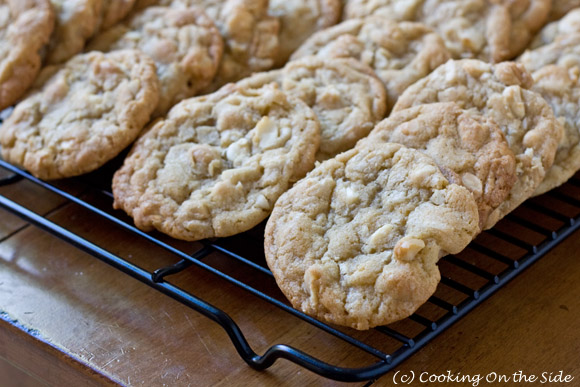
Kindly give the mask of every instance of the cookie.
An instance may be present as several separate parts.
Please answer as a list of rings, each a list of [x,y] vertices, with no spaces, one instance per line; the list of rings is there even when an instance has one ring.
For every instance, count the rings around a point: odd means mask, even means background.
[[[103,10],[103,0],[50,0],[56,15],[54,30],[47,48],[45,60],[47,64],[58,64],[66,61],[76,54],[82,52],[86,41],[93,36],[97,29],[100,17]]]
[[[387,89],[389,106],[393,106],[400,94],[411,84],[427,75],[450,58],[450,54],[442,40],[431,29],[420,23],[404,22],[399,23],[380,17],[370,17],[363,19],[349,20],[335,26],[316,33],[309,39],[293,54],[292,59],[313,55],[323,58],[334,57],[349,57],[357,59],[371,67],[383,82]]]
[[[580,33],[572,33],[574,34],[562,35],[556,38],[554,42],[531,50],[528,50],[519,57],[517,61],[523,64],[529,72],[534,72],[548,65],[554,64],[569,68],[576,66],[580,66]]]
[[[570,11],[575,8],[580,7],[580,0],[552,0],[552,6],[549,18],[549,20],[554,21],[559,19],[563,17]]]
[[[505,136],[512,151],[516,157],[518,180],[514,185],[506,201],[489,215],[485,228],[490,228],[498,221],[532,195],[552,165],[558,145],[563,135],[563,126],[555,117],[550,107],[539,94],[529,90],[533,83],[531,76],[520,63],[506,62],[494,65],[475,60],[448,61],[429,75],[408,88],[399,99],[393,110],[397,111],[422,104],[440,102],[454,102],[464,109],[474,108],[497,123]]]
[[[159,103],[154,113],[155,117],[163,115],[177,102],[194,95],[211,82],[216,73],[223,50],[223,42],[212,20],[199,8],[174,9],[166,7],[151,7],[133,15],[129,20],[104,32],[93,39],[87,49],[108,52],[121,49],[139,49],[152,58],[156,63],[161,92]]]
[[[215,90],[227,83],[239,80],[253,73],[270,69],[274,67],[280,46],[279,33],[280,23],[278,19],[268,14],[268,0],[226,0],[221,10],[217,23],[225,42],[224,54],[215,80],[206,92]]]
[[[48,42],[54,27],[54,14],[49,0],[11,0],[0,2],[0,110],[7,108],[16,102],[32,84],[41,67],[41,51]]]
[[[536,36],[530,44],[528,48],[533,49],[549,44],[555,41],[559,36],[571,34],[580,32],[580,8],[578,8],[569,12],[567,15],[560,20],[552,22],[544,27]]]
[[[440,279],[440,274],[436,264],[440,256],[461,251],[478,232],[477,206],[470,192],[464,187],[449,183],[432,159],[418,151],[397,144],[379,143],[355,148],[322,163],[279,199],[266,226],[265,235],[265,257],[279,287],[295,308],[325,321],[362,330],[390,323],[409,316],[433,294]]]
[[[283,66],[294,51],[308,38],[314,33],[331,26],[337,23],[340,18],[342,5],[341,0],[269,0],[269,6],[268,13],[273,16],[278,18],[280,22],[279,42],[280,46],[276,62],[276,66]]]
[[[353,147],[359,139],[366,136],[376,124],[386,115],[386,93],[383,85],[370,68],[353,59],[325,59],[317,57],[306,57],[289,63],[281,70],[275,70],[264,73],[258,73],[239,82],[243,86],[257,87],[274,82],[286,93],[303,101],[312,108],[320,123],[321,129],[320,148],[316,157],[320,162]]]
[[[544,193],[564,183],[580,169],[580,83],[579,79],[580,70],[577,66],[570,69],[554,65],[549,65],[533,73],[534,83],[533,90],[537,92],[546,100],[553,110],[556,117],[562,120],[565,131],[563,138],[558,147],[554,163],[537,189],[535,193],[537,195]]]
[[[120,170],[115,173],[113,180],[114,207],[126,211],[134,220],[137,227],[146,230],[156,229],[175,238],[193,241],[213,237],[225,237],[245,231],[257,225],[269,215],[278,197],[314,166],[314,158],[319,142],[319,124],[312,110],[299,100],[288,96],[272,84],[257,89],[245,88],[230,83],[214,94],[184,100],[172,108],[165,119],[159,120],[136,142]]]
[[[388,142],[401,144],[407,147],[419,150],[433,159],[449,181],[467,188],[472,194],[478,206],[479,224],[483,228],[490,213],[499,207],[507,198],[517,178],[515,157],[498,125],[492,120],[472,110],[463,110],[453,102],[420,105],[396,112],[376,126],[367,138],[361,140],[357,146],[363,146],[368,143]]]
[[[455,59],[474,58],[496,63],[516,57],[525,49],[534,35],[546,22],[551,4],[551,0],[496,1],[483,0],[348,0],[345,9],[346,18],[361,17],[372,15],[378,15],[393,19],[421,22],[433,28],[443,39]]]
[[[15,107],[13,112],[0,128],[0,143],[2,147],[2,155],[5,160],[28,170],[34,175],[42,179],[56,179],[79,175],[96,169],[118,154],[134,140],[146,124],[157,103],[159,91],[154,62],[136,49],[105,54],[98,52],[78,55],[62,66],[47,67],[38,78],[48,80]]]
[[[102,0],[103,2],[102,10],[99,21],[98,26],[99,31],[106,30],[112,27],[118,23],[126,17],[132,9],[136,1],[137,0]]]

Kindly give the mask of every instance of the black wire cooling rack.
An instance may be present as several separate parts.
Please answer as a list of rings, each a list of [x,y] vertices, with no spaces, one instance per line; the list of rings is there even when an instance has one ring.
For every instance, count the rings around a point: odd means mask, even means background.
[[[110,209],[112,201],[109,184],[116,163],[105,167],[83,180],[93,197],[98,196],[109,207],[98,206],[87,200],[85,195],[74,194],[56,184],[44,182],[0,159],[0,167],[8,177],[0,179],[0,187],[27,180],[89,211],[124,230],[165,250],[175,257],[175,263],[155,270],[146,270],[134,263],[117,255],[20,204],[17,200],[0,194],[0,206],[38,227],[60,238],[138,280],[197,311],[221,326],[227,333],[236,350],[245,362],[255,369],[262,370],[271,366],[277,359],[284,358],[328,379],[352,382],[374,380],[391,370],[471,310],[580,227],[580,176],[573,177],[567,184],[542,196],[528,200],[491,230],[484,232],[460,254],[443,258],[439,263],[442,279],[436,293],[414,314],[401,322],[374,329],[372,339],[361,338],[352,331],[327,325],[294,309],[287,303],[246,281],[239,280],[223,269],[224,265],[214,266],[204,260],[210,253],[220,252],[229,262],[243,265],[250,271],[274,281],[263,256],[263,225],[240,235],[223,239],[202,241],[200,249],[193,253],[177,248],[151,234],[140,231],[123,215]],[[261,356],[254,351],[237,323],[225,312],[171,283],[169,276],[185,270],[193,265],[203,269],[309,324],[313,330],[321,330],[374,357],[374,361],[361,368],[347,368],[337,364],[330,364],[285,343],[273,343]],[[376,345],[388,341],[390,345]]]

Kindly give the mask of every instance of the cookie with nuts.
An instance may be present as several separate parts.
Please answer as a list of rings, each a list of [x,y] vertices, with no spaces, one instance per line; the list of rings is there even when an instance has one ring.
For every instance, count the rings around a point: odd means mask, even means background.
[[[315,158],[320,161],[330,158],[341,152],[352,148],[358,140],[366,136],[378,121],[384,118],[387,109],[386,90],[371,68],[353,59],[343,59],[315,57],[305,57],[288,63],[283,69],[256,74],[239,82],[243,86],[257,87],[274,82],[286,93],[300,99],[313,109],[321,125],[321,133],[320,148]]]
[[[551,7],[552,0],[491,1],[487,0],[347,0],[345,7],[345,18],[358,18],[370,15],[378,15],[400,21],[404,20],[421,22],[433,28],[442,38],[455,59],[474,58],[496,63],[514,58],[524,50],[534,35],[546,23]]]
[[[280,20],[269,13],[269,0],[139,0],[136,5],[136,10],[155,4],[181,9],[191,7],[202,8],[215,23],[224,40],[224,53],[216,77],[210,86],[203,90],[202,95],[216,90],[227,83],[237,81],[255,72],[269,70],[275,66],[280,51]]]
[[[314,55],[324,59],[332,57],[356,59],[372,68],[383,82],[387,90],[389,107],[393,106],[400,94],[410,85],[427,75],[436,68],[452,57],[443,41],[432,29],[421,23],[405,22],[396,22],[383,17],[372,16],[366,18],[349,20],[337,25],[314,34],[292,55],[291,60]]]
[[[487,223],[488,216],[505,201],[517,179],[515,157],[498,125],[491,119],[478,113],[474,110],[463,110],[453,102],[420,105],[394,113],[375,127],[368,137],[360,141],[356,146],[363,146],[368,143],[387,142],[398,143],[420,151],[433,159],[450,182],[464,186],[471,192],[478,206],[480,227]]]
[[[6,108],[18,101],[33,83],[41,67],[41,53],[48,41],[54,28],[54,12],[49,0],[2,0],[0,4],[0,111]]]
[[[561,122],[556,118],[547,102],[538,94],[530,89],[533,84],[532,77],[521,64],[506,62],[494,65],[477,60],[448,61],[429,75],[408,88],[399,99],[393,110],[398,111],[423,104],[442,102],[454,102],[464,109],[474,109],[493,120],[499,126],[516,158],[518,178],[505,202],[489,214],[485,229],[489,228],[532,195],[552,165],[556,150],[564,132]]]
[[[544,193],[564,183],[580,169],[580,68],[574,66],[570,69],[555,65],[549,65],[533,73],[534,83],[533,90],[537,92],[546,100],[553,110],[555,115],[562,121],[565,130],[563,138],[557,149],[554,163],[537,189],[535,195]]]
[[[14,110],[0,128],[0,142],[2,146],[2,155],[5,160],[28,170],[37,177],[44,179],[56,179],[74,176],[90,172],[98,168],[114,157],[135,140],[148,121],[159,100],[159,86],[154,62],[144,54],[135,50],[124,50],[105,54],[98,52],[93,52],[76,56],[65,64],[46,67],[38,77],[37,86]]]
[[[477,208],[473,195],[464,187],[449,182],[432,159],[427,155],[399,144],[385,143],[370,144],[350,150],[320,164],[279,199],[268,221],[265,232],[265,253],[267,262],[279,286],[294,307],[325,321],[362,330],[396,321],[410,315],[433,294],[440,279],[440,274],[436,263],[441,255],[460,252],[479,231]]]
[[[175,104],[181,100],[192,96],[211,83],[218,69],[223,51],[223,41],[213,21],[199,8],[190,8],[176,9],[168,7],[150,7],[134,14],[130,19],[103,32],[92,40],[87,49],[106,52],[125,49],[137,49],[142,51],[155,61],[161,92],[159,103],[154,113],[155,117],[163,115]]]
[[[87,40],[92,37],[97,30],[100,18],[103,11],[103,0],[78,0],[74,1],[66,0],[50,0],[56,15],[55,22],[55,27],[47,48],[45,62],[48,64],[57,64],[65,62],[76,54],[80,53],[83,49]]]
[[[292,53],[306,40],[314,33],[336,24],[340,19],[342,7],[341,0],[269,0],[268,14],[278,18],[280,22],[280,27],[279,40],[280,46],[276,61],[277,66],[284,65]]]
[[[139,228],[146,230],[156,229],[173,237],[191,241],[214,237],[225,237],[245,231],[257,225],[269,215],[278,197],[313,167],[320,136],[319,123],[311,109],[299,100],[288,96],[273,85],[256,88],[243,88],[232,83],[213,94],[185,100],[171,109],[166,118],[157,121],[135,144],[120,170],[115,173],[113,180],[114,207],[128,212]]]

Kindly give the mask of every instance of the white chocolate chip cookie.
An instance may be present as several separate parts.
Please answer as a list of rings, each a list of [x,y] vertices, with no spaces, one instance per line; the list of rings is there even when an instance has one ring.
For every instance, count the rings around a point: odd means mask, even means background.
[[[549,14],[552,0],[420,0],[348,0],[345,9],[345,18],[361,17],[372,15],[378,15],[401,21],[402,20],[421,22],[431,27],[442,37],[455,59],[476,58],[492,62],[499,62],[513,58],[522,52],[535,34],[544,24]]]
[[[240,85],[257,87],[274,82],[278,84],[284,92],[305,102],[316,114],[321,126],[321,135],[320,148],[316,157],[319,161],[327,159],[353,147],[359,139],[366,136],[378,121],[384,118],[387,108],[385,87],[370,68],[353,59],[342,59],[315,57],[306,57],[289,63],[285,68],[264,73],[258,73],[239,82]]]
[[[577,66],[570,69],[554,65],[549,65],[532,74],[535,81],[533,90],[539,93],[548,103],[552,108],[556,117],[563,121],[563,125],[565,130],[563,138],[558,147],[554,163],[547,173],[544,179],[536,191],[536,195],[546,192],[564,183],[580,169],[580,70]]]
[[[491,119],[480,114],[473,110],[463,110],[453,102],[421,105],[396,112],[376,126],[368,137],[360,141],[358,147],[368,143],[387,142],[398,143],[410,148],[417,149],[433,158],[447,179],[451,182],[466,187],[472,194],[478,206],[480,227],[487,223],[488,216],[506,200],[517,178],[515,157],[498,125]]]
[[[149,120],[150,115],[156,107],[159,96],[159,87],[153,61],[141,52],[134,50],[125,50],[106,54],[95,52],[76,56],[64,65],[45,68],[39,77],[40,85],[29,96],[16,106],[13,112],[0,128],[0,139],[3,159],[28,170],[37,177],[44,179],[64,178],[90,172],[114,157],[130,144],[139,134]]]
[[[379,143],[354,148],[322,163],[279,199],[267,224],[265,234],[265,253],[267,262],[275,277],[278,285],[295,308],[325,321],[362,330],[390,323],[409,316],[434,293],[440,278],[436,263],[441,255],[460,252],[479,231],[477,207],[471,193],[464,187],[449,183],[432,159],[418,151],[397,144]]]
[[[54,27],[54,14],[49,0],[0,0],[0,110],[7,108],[17,101],[33,83],[41,67],[41,51],[48,42]]]
[[[443,102],[454,102],[464,109],[474,108],[497,123],[505,136],[512,151],[516,157],[517,164],[518,180],[513,187],[507,200],[489,215],[485,228],[490,228],[504,216],[532,195],[552,165],[556,150],[564,132],[561,122],[555,118],[551,108],[540,95],[530,90],[533,83],[531,76],[520,64],[509,62],[493,65],[476,60],[450,61],[407,89],[399,99],[393,111],[398,111],[410,107],[428,103]]]
[[[201,9],[195,8],[175,9],[167,7],[151,7],[135,14],[126,22],[115,26],[96,37],[89,44],[88,49],[106,52],[122,49],[139,49],[152,58],[155,62],[161,89],[161,98],[154,114],[155,118],[164,114],[175,104],[181,100],[192,96],[210,83],[216,74],[223,51],[223,41],[214,23]]]
[[[294,51],[307,39],[315,32],[331,26],[337,23],[340,18],[342,5],[340,0],[270,0],[269,3],[268,13],[280,20],[280,32],[279,36],[280,46],[276,62],[277,66],[283,66]]]
[[[314,157],[319,145],[319,124],[313,112],[302,101],[289,97],[273,85],[252,89],[229,84],[213,94],[182,101],[171,110],[165,119],[158,120],[135,144],[121,169],[113,176],[114,207],[128,212],[139,228],[146,230],[156,229],[173,237],[188,240],[230,236],[254,227],[269,215],[278,197],[314,166]]]
[[[440,65],[446,62],[451,56],[442,39],[430,28],[420,23],[404,22],[398,23],[383,17],[367,17],[369,18],[349,20],[330,28],[320,31],[307,40],[292,56],[293,60],[306,56],[315,55],[323,59],[331,57],[354,58],[371,67],[383,82],[387,90],[389,107],[393,106],[399,96],[405,89],[416,81],[424,77]]]

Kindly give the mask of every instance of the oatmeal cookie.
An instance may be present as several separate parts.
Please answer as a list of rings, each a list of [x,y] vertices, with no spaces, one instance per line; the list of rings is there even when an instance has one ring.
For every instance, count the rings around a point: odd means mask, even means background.
[[[554,42],[537,48],[532,50],[528,50],[516,60],[523,64],[529,72],[534,72],[548,65],[554,64],[569,68],[576,66],[580,67],[580,33],[572,33],[574,34],[563,35],[556,38]]]
[[[173,9],[168,7],[151,7],[133,15],[127,22],[118,25],[104,32],[91,41],[87,49],[108,52],[121,49],[139,49],[152,58],[155,62],[161,89],[160,101],[154,113],[155,117],[163,115],[176,103],[183,99],[191,97],[211,82],[216,73],[223,50],[223,42],[214,23],[200,8]]]
[[[533,36],[543,25],[547,19],[552,0],[523,0],[519,1],[495,0],[348,0],[345,9],[346,18],[363,17],[370,15],[378,15],[393,19],[421,22],[433,28],[444,40],[455,59],[468,58],[476,58],[493,62],[499,62],[513,58],[523,51]]]
[[[544,193],[564,183],[580,169],[580,83],[579,79],[580,70],[577,66],[570,69],[554,65],[549,65],[533,73],[535,83],[532,90],[538,92],[548,103],[552,108],[556,117],[562,120],[565,131],[563,138],[558,147],[554,163],[537,189],[535,193],[537,195]]]
[[[210,93],[228,82],[235,82],[255,72],[268,70],[274,67],[280,48],[279,36],[280,28],[279,19],[268,14],[269,0],[139,0],[136,6],[139,9],[150,4],[157,4],[179,9],[190,7],[200,7],[213,19],[224,40],[224,54],[215,80],[208,88],[203,89],[202,94]]]
[[[386,93],[383,85],[370,68],[353,59],[325,59],[317,57],[306,57],[289,63],[281,70],[275,70],[264,73],[258,73],[239,82],[242,86],[258,87],[275,81],[284,92],[305,102],[316,114],[321,126],[321,135],[320,148],[316,157],[320,162],[353,147],[359,139],[367,135],[377,122],[384,118],[386,111]]]
[[[135,144],[121,169],[115,173],[113,181],[114,207],[125,211],[132,217],[139,228],[146,230],[156,229],[173,237],[191,241],[214,237],[225,237],[245,231],[257,225],[269,215],[278,197],[314,166],[314,157],[319,144],[319,124],[313,112],[302,101],[288,96],[272,84],[257,89],[245,88],[230,83],[214,94],[184,100],[172,108],[165,119],[158,120]]]
[[[462,186],[449,183],[432,159],[418,151],[397,144],[379,143],[354,148],[320,164],[279,199],[267,224],[265,232],[265,257],[278,285],[294,307],[325,321],[362,330],[390,323],[409,316],[433,294],[440,279],[440,274],[436,264],[440,256],[461,251],[479,231],[477,207],[470,192]]]
[[[405,89],[416,81],[424,77],[451,57],[442,39],[428,27],[420,23],[404,22],[399,23],[380,17],[370,17],[363,19],[349,20],[335,26],[316,33],[310,38],[293,54],[292,59],[313,55],[323,58],[334,57],[349,57],[354,58],[370,66],[384,83],[387,89],[389,106],[393,106],[399,96]]]
[[[280,46],[279,35],[280,23],[278,19],[268,14],[268,0],[227,0],[221,9],[217,24],[224,38],[225,44],[224,55],[214,82],[206,91],[215,90],[226,83],[239,80],[255,72],[268,70],[274,67]]]
[[[82,52],[86,41],[93,36],[97,29],[103,6],[103,0],[50,0],[55,12],[55,27],[47,48],[45,60],[47,64],[57,64],[65,62],[76,54]]]
[[[49,0],[0,0],[0,110],[7,108],[16,102],[32,84],[41,66],[41,51],[48,42],[54,27],[54,13]]]
[[[44,179],[54,179],[75,176],[95,170],[120,152],[134,140],[146,124],[157,103],[159,90],[154,64],[150,58],[135,49],[104,54],[97,52],[78,55],[65,64],[46,68],[39,76],[40,80],[48,79],[18,105],[0,128],[0,142],[4,159],[28,170],[37,177]]]
[[[283,66],[294,51],[309,37],[315,32],[331,26],[335,24],[339,21],[341,13],[341,0],[269,0],[269,14],[280,19],[280,27],[279,40],[280,46],[276,62],[276,66]]]
[[[531,75],[519,64],[508,62],[493,65],[476,60],[450,61],[407,89],[399,99],[393,111],[398,111],[410,107],[428,103],[443,102],[456,102],[461,108],[468,109],[475,108],[481,113],[493,119],[500,127],[505,136],[512,151],[516,157],[518,176],[518,180],[513,187],[507,200],[489,215],[485,228],[489,228],[533,194],[552,165],[558,145],[563,135],[564,130],[561,123],[555,117],[550,107],[539,94],[529,90],[533,83]]]
[[[533,49],[552,43],[560,36],[572,34],[576,33],[580,33],[580,8],[578,8],[569,12],[565,17],[560,20],[552,22],[544,27],[535,37],[528,48]]]
[[[479,224],[483,228],[490,213],[497,208],[505,201],[517,179],[515,157],[498,125],[491,119],[480,114],[473,110],[463,110],[452,102],[421,105],[396,112],[376,126],[367,138],[361,140],[357,146],[363,146],[367,143],[388,142],[401,144],[407,147],[419,150],[433,159],[450,182],[466,187],[472,194],[478,206]]]

